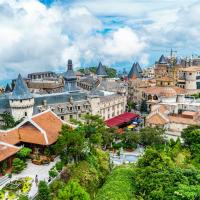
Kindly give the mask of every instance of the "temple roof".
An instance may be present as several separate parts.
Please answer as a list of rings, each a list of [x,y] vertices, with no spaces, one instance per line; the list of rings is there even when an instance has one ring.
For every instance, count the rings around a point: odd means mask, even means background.
[[[19,74],[17,79],[15,85],[14,89],[10,98],[13,99],[19,100],[24,99],[31,99],[33,97],[29,91],[29,90],[21,75],[22,74]]]
[[[96,72],[96,74],[99,76],[108,76],[105,68],[100,61],[97,69]]]
[[[160,64],[167,64],[166,57],[165,59],[164,55],[161,55],[161,56],[158,62]]]
[[[139,63],[137,66],[137,63],[134,63],[128,75],[129,80],[130,79],[134,76],[137,78],[141,78],[141,73],[138,71],[142,68],[138,69],[138,67]]]

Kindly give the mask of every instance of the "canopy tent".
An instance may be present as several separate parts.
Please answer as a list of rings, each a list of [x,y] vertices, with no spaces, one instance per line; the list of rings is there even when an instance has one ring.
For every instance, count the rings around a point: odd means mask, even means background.
[[[126,112],[122,114],[118,116],[117,116],[105,121],[106,125],[109,127],[121,126],[122,125],[126,123],[130,122],[135,119],[139,117],[139,115],[134,113],[128,112]]]

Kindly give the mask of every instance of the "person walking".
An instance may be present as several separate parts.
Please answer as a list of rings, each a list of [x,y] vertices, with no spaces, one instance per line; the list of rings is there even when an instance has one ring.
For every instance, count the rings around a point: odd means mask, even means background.
[[[37,187],[38,185],[38,175],[36,174],[35,179],[35,183]]]

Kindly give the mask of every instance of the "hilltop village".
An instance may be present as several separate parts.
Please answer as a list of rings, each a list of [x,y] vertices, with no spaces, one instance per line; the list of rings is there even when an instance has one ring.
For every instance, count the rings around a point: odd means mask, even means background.
[[[80,69],[75,71],[72,60],[68,60],[65,72],[59,74],[51,71],[30,73],[24,78],[19,73],[18,77],[1,89],[0,102],[0,169],[0,187],[4,188],[0,194],[0,199],[5,199],[11,196],[8,182],[29,175],[37,184],[30,186],[26,193],[29,199],[33,199],[40,194],[37,183],[39,178],[53,184],[54,178],[60,176],[64,173],[72,173],[71,165],[73,166],[80,162],[90,162],[85,158],[99,156],[101,150],[108,167],[136,162],[144,153],[146,146],[169,141],[179,141],[183,143],[182,133],[190,126],[198,126],[200,122],[200,58],[182,59],[175,57],[167,57],[162,55],[153,67],[143,68],[137,61],[133,64],[129,72],[125,69],[120,74],[113,69],[107,67],[100,62],[96,68],[90,68]],[[105,175],[92,191],[86,188],[88,195],[93,199],[98,189],[105,180]],[[100,167],[94,169],[101,173],[109,174],[109,168],[104,169]],[[56,198],[61,194],[51,191]],[[110,77],[109,69],[115,72]],[[15,194],[14,199],[21,199]],[[36,167],[44,165],[43,169]],[[100,162],[99,157],[95,162]],[[67,172],[68,166],[71,171]],[[43,170],[43,175],[39,174]],[[101,165],[98,163],[95,167]],[[11,175],[16,173],[19,175]]]

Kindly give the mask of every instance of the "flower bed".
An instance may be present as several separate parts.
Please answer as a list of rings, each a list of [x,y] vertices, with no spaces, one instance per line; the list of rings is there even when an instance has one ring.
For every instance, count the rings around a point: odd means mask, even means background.
[[[28,177],[24,177],[26,178],[21,178],[17,180],[15,180],[7,184],[6,185],[1,191],[0,189],[0,200],[2,200],[6,199],[11,200],[18,199],[19,195],[23,194],[27,194],[30,190],[32,185],[32,178]]]

